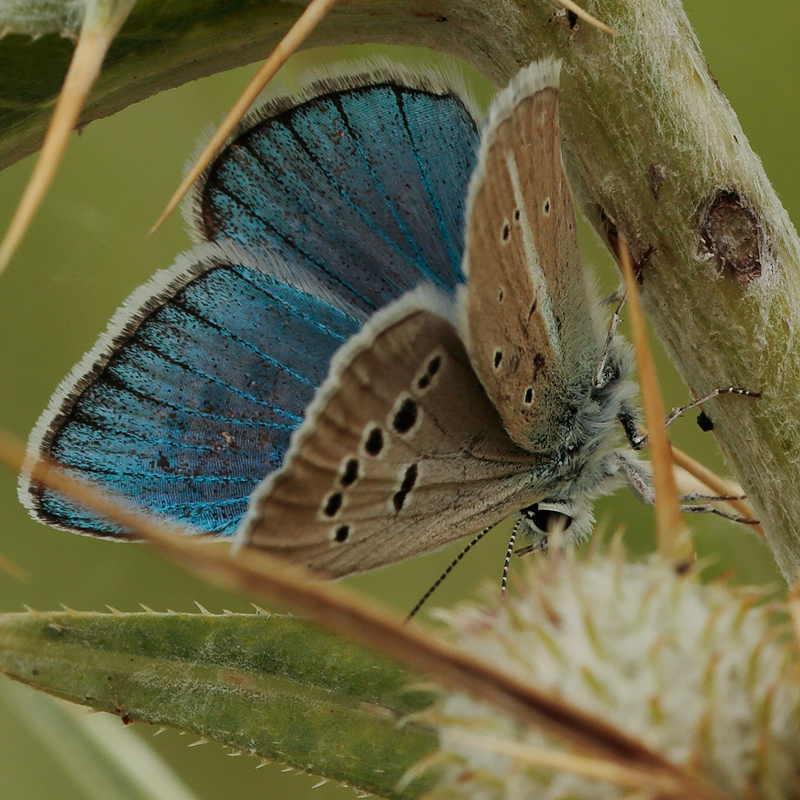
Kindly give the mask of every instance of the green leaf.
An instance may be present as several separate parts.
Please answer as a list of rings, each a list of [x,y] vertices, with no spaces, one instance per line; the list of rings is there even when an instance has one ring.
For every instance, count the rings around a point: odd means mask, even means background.
[[[321,631],[297,618],[259,614],[200,615],[167,613],[108,614],[65,612],[29,613],[0,616],[0,669],[9,676],[61,698],[119,715],[126,722],[141,721],[184,729],[243,752],[278,761],[389,798],[413,798],[429,787],[429,780],[415,780],[398,791],[397,784],[408,769],[434,750],[438,742],[434,733],[411,722],[402,722],[404,716],[428,707],[434,698],[427,692],[407,689],[412,677],[391,662]]]

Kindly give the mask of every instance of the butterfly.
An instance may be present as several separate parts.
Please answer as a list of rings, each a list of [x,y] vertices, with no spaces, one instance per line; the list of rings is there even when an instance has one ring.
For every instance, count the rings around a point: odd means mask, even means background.
[[[649,472],[623,440],[623,431],[636,444],[629,355],[621,339],[607,334],[596,297],[580,263],[573,206],[561,163],[558,105],[560,62],[545,59],[522,70],[492,103],[481,132],[475,104],[459,79],[424,68],[411,70],[386,62],[341,66],[293,96],[274,100],[245,120],[199,181],[188,212],[199,244],[129,296],[97,343],[58,388],[30,437],[28,464],[21,478],[20,497],[36,519],[81,533],[121,539],[131,534],[31,479],[31,469],[43,454],[191,531],[233,537],[243,546],[262,548],[295,560],[330,578],[360,572],[429,551],[517,514],[524,537],[542,543],[555,518],[576,541],[590,532],[592,499],[627,483],[642,500],[653,500]]]

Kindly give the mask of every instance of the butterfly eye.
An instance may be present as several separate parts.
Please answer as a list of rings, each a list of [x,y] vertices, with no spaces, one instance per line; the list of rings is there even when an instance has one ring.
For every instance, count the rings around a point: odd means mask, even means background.
[[[502,230],[502,241],[505,242],[509,241],[510,235],[511,227],[509,222],[505,220]]]
[[[498,348],[494,352],[493,362],[495,371],[499,368],[502,361],[503,355],[502,350]]]
[[[517,222],[521,219],[520,218],[521,214],[519,208],[514,209],[514,221]]]
[[[536,508],[529,518],[536,528],[545,533],[549,533],[556,530],[566,531],[571,525],[573,521],[572,517],[557,511]]]

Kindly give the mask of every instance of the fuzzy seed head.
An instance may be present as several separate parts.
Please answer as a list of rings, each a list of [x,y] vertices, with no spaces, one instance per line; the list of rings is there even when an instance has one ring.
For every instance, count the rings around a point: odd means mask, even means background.
[[[694,571],[681,575],[657,559],[635,564],[596,555],[581,563],[567,557],[530,559],[517,593],[506,601],[467,606],[441,614],[461,646],[540,689],[549,690],[566,702],[606,720],[678,765],[701,777],[732,798],[797,798],[800,784],[800,685],[794,641],[776,604],[762,604],[763,593],[722,583],[701,585]],[[441,732],[442,795],[482,800],[514,798],[558,800],[611,799],[629,796],[631,790],[487,751],[468,742],[470,734],[560,750],[561,744],[534,730],[526,730],[488,706],[461,695],[449,695],[427,714],[427,721]]]

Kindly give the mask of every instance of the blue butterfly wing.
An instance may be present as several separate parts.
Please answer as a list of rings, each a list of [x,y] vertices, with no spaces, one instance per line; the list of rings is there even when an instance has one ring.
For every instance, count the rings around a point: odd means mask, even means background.
[[[330,356],[361,326],[358,319],[317,296],[246,265],[226,263],[214,257],[185,269],[157,277],[136,295],[147,300],[123,307],[104,338],[57,393],[40,423],[38,448],[79,474],[126,496],[137,505],[204,531],[227,535],[233,532],[245,511],[249,494],[264,476],[279,466],[293,430],[301,423],[304,410],[327,373]],[[26,486],[24,501],[44,521],[74,530],[117,537],[125,532],[34,483]]]
[[[123,494],[138,506],[209,533],[231,535],[244,515],[251,490],[281,464],[292,433],[328,371],[331,356],[359,327],[367,315],[425,280],[452,291],[459,282],[466,192],[478,145],[477,127],[464,102],[448,90],[410,88],[395,80],[374,81],[374,73],[316,87],[310,100],[265,114],[236,136],[211,167],[198,194],[195,215],[202,237],[209,241],[199,263],[174,268],[138,290],[114,318],[107,333],[59,388],[30,438],[30,460],[47,453],[76,473]],[[126,536],[126,532],[22,476],[20,496],[35,517],[61,527],[104,536]],[[244,257],[230,261],[231,248]]]
[[[478,127],[463,101],[454,94],[413,88],[388,81],[334,91],[327,85],[326,92],[291,108],[271,112],[235,138],[214,163],[199,194],[196,215],[201,235],[212,240],[230,240],[240,247],[275,252],[288,263],[317,276],[333,293],[369,314],[426,280],[451,292],[462,278],[460,270],[467,189],[479,142]],[[351,80],[377,80],[366,75]]]

